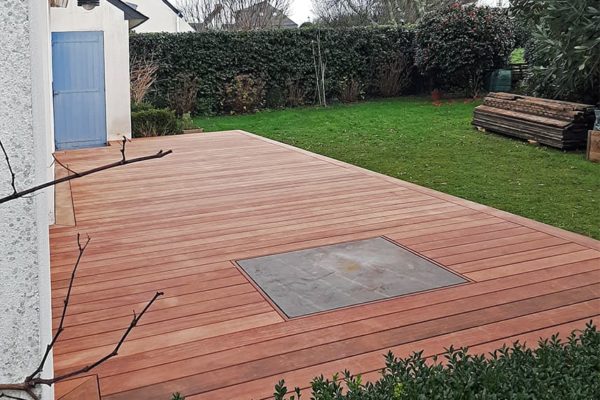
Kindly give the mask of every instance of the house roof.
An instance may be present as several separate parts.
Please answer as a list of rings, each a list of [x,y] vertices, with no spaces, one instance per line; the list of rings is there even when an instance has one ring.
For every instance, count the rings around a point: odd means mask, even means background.
[[[283,12],[283,11],[272,5],[271,5],[269,1],[265,0],[247,7],[240,10],[236,11],[236,16],[241,15],[239,14],[254,12],[254,10],[259,10],[263,12],[275,12],[281,14],[281,18],[277,25],[284,28],[295,28],[299,26],[286,15]],[[274,20],[270,21],[273,22]]]
[[[167,0],[162,0],[165,5],[166,5],[175,13],[180,17],[183,17],[183,15],[181,11],[173,5]]]
[[[129,21],[129,29],[132,29],[140,25],[149,19],[149,18],[137,10],[129,4],[121,0],[107,0],[109,3],[123,11],[125,20]]]

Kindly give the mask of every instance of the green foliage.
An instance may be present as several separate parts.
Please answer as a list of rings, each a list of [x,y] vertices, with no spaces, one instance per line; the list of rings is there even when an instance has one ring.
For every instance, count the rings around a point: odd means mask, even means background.
[[[594,103],[600,101],[600,6],[597,0],[515,0],[510,3],[514,13],[521,19],[525,20],[533,26],[533,42],[528,46],[527,57],[529,63],[533,65],[533,75],[529,81],[533,95]]]
[[[181,130],[179,122],[173,111],[166,109],[149,109],[145,110],[137,111],[131,113],[132,129],[132,133],[133,137],[144,137],[157,136],[172,135],[180,133]]]
[[[326,67],[325,77],[326,91],[329,98],[338,96],[340,88],[349,76],[361,83],[367,95],[376,95],[378,88],[377,79],[381,63],[387,63],[399,54],[413,60],[413,32],[401,28],[383,27],[325,29],[307,27],[302,29],[265,30],[238,32],[216,31],[172,34],[166,33],[132,34],[130,38],[130,51],[132,57],[152,55],[152,59],[159,67],[157,80],[147,99],[160,108],[169,106],[169,96],[177,82],[176,77],[187,74],[196,78],[198,85],[195,113],[204,114],[227,112],[228,103],[226,87],[237,86],[236,77],[243,75],[261,79],[265,85],[265,93],[278,98],[265,98],[267,104],[314,104],[316,99],[315,74],[312,45],[319,33]]]
[[[145,102],[138,103],[132,102],[131,105],[131,111],[134,112],[145,111],[154,109],[154,107],[152,104]]]
[[[206,131],[241,129],[384,174],[572,231],[600,239],[600,179],[600,164],[588,162],[582,152],[564,152],[542,146],[532,146],[524,142],[492,134],[483,134],[474,130],[471,124],[474,108],[480,102],[446,101],[439,105],[432,104],[429,98],[402,97],[398,99],[371,101],[346,105],[335,105],[326,108],[310,107],[297,108],[246,115],[196,118],[194,123]]]
[[[515,49],[514,49],[510,56],[510,62],[514,64],[520,64],[525,62],[525,58],[524,55],[525,49],[523,48],[517,48]]]
[[[182,395],[178,392],[172,394],[171,400],[185,400],[185,396]]]
[[[243,113],[254,112],[263,107],[265,100],[265,84],[262,79],[253,77],[247,74],[240,74],[235,77],[232,82],[227,83],[224,88],[224,92],[222,104],[222,109],[227,112],[239,114]]]
[[[416,63],[424,74],[432,79],[437,86],[442,88],[452,86],[467,89],[468,94],[477,95],[483,82],[484,74],[488,71],[504,66],[510,53],[514,47],[514,41],[511,22],[504,12],[488,8],[471,6],[465,7],[455,4],[426,15],[418,25],[416,37],[417,48],[416,57]]]
[[[395,358],[391,352],[385,356],[386,366],[380,379],[373,383],[362,383],[360,376],[353,376],[345,370],[341,379],[335,375],[332,380],[319,376],[312,381],[312,400],[404,400],[425,399],[429,400],[498,399],[580,400],[597,398],[600,391],[600,333],[590,321],[584,331],[574,331],[564,344],[557,336],[539,342],[539,347],[534,350],[517,342],[509,347],[504,346],[487,356],[469,354],[466,348],[457,349],[450,347],[444,354],[442,363],[436,358],[427,363],[422,351],[402,359]],[[287,397],[287,389],[283,380],[275,386],[274,400],[301,399],[301,392],[296,388],[294,395]]]
[[[181,129],[185,130],[189,130],[194,129],[196,128],[190,113],[188,112],[182,115],[180,119],[180,125]]]

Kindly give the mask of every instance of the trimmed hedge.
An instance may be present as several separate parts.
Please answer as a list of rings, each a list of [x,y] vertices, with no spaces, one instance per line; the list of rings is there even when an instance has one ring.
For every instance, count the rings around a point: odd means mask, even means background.
[[[470,355],[466,349],[455,349],[450,347],[443,357],[443,361],[426,362],[421,351],[403,359],[396,359],[390,352],[386,357],[386,366],[380,379],[373,383],[362,383],[360,376],[352,376],[347,370],[340,379],[336,375],[332,381],[321,376],[312,381],[312,395],[305,396],[315,400],[412,400],[416,399],[431,400],[473,399],[506,400],[510,399],[567,400],[586,400],[597,399],[600,392],[600,334],[590,322],[584,331],[574,331],[564,344],[556,336],[539,342],[539,347],[533,350],[519,343],[495,351],[487,357]],[[290,394],[283,380],[275,388],[275,400],[296,400],[304,397],[297,388]]]
[[[158,109],[148,108],[145,104],[141,107],[139,106],[135,107],[131,114],[132,128],[132,134],[133,138],[172,135],[181,133],[180,123],[173,111],[166,109]]]
[[[199,79],[198,101],[194,112],[200,114],[226,111],[225,95],[227,86],[234,82],[236,76],[245,75],[264,83],[266,106],[273,108],[282,107],[292,104],[314,104],[316,98],[313,50],[319,39],[326,70],[326,89],[328,98],[337,98],[350,82],[358,82],[368,96],[377,96],[380,90],[378,79],[382,69],[400,56],[414,58],[414,32],[402,28],[380,27],[359,28],[266,30],[245,32],[212,31],[199,33],[166,33],[132,34],[130,38],[130,52],[132,58],[150,57],[159,64],[158,79],[148,100],[158,107],[169,107],[169,93],[176,89],[179,77],[190,73]],[[413,89],[415,85],[413,76],[411,80]]]

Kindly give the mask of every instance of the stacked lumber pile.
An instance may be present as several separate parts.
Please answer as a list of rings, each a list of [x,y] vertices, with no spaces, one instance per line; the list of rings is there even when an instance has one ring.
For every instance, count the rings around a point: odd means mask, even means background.
[[[491,92],[484,100],[483,104],[475,108],[473,123],[476,127],[489,131],[516,137],[563,149],[585,148],[587,139],[587,131],[592,128],[594,120],[594,106],[504,93],[495,93]]]

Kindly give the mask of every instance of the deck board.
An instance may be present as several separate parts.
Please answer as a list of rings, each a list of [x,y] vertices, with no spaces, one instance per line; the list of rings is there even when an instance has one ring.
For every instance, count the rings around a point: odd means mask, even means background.
[[[562,230],[239,131],[142,139],[127,144],[129,158],[171,148],[175,153],[162,159],[106,171],[71,182],[71,195],[77,226],[51,226],[52,301],[56,327],[76,255],[75,234],[88,234],[93,238],[78,271],[64,333],[55,348],[54,361],[56,373],[69,372],[110,352],[135,310],[139,311],[156,290],[165,292],[135,329],[117,357],[95,369],[103,399],[164,399],[177,390],[192,400],[271,398],[274,384],[283,376],[294,386],[306,387],[313,375],[332,374],[346,368],[374,379],[384,362],[382,355],[390,348],[400,356],[422,349],[430,357],[452,344],[486,352],[508,341],[520,339],[535,343],[537,337],[579,328],[600,315],[600,242]],[[292,319],[285,318],[232,261],[382,235],[472,280],[468,283]],[[76,171],[119,159],[119,147],[61,152],[56,156]]]

